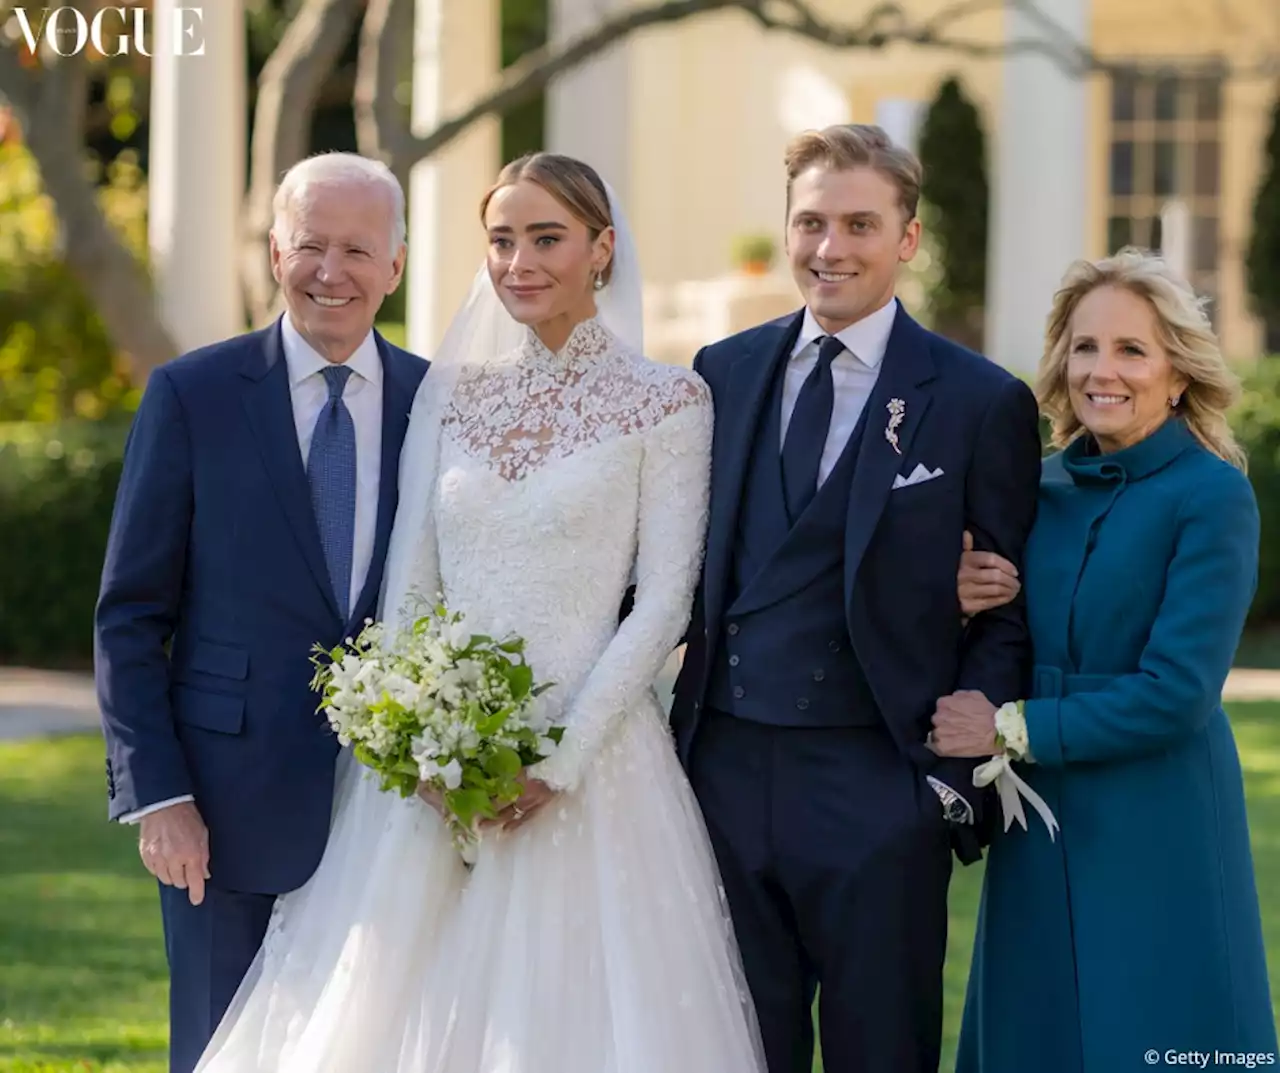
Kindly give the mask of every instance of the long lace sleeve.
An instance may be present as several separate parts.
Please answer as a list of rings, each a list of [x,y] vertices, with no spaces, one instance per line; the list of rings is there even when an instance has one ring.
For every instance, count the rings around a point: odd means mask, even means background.
[[[637,533],[636,587],[635,604],[566,710],[564,738],[556,752],[529,772],[557,790],[575,789],[613,724],[641,701],[684,633],[701,567],[709,502],[712,413],[709,391],[699,378],[683,379],[671,413],[645,433]]]

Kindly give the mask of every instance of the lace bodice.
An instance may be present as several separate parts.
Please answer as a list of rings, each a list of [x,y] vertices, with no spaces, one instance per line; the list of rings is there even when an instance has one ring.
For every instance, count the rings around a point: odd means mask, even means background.
[[[574,788],[618,720],[650,699],[654,680],[684,632],[700,567],[707,518],[712,416],[707,386],[690,371],[651,362],[623,347],[598,321],[578,324],[562,351],[550,352],[532,333],[514,356],[464,373],[443,412],[439,468],[432,508],[439,551],[440,582],[450,605],[465,612],[474,629],[523,635],[536,677],[557,682],[549,695],[567,729],[560,749],[534,772],[558,789]],[[631,578],[637,585],[634,609],[620,628],[617,614]]]
[[[459,384],[443,421],[449,434],[477,458],[484,458],[507,480],[520,479],[545,462],[568,457],[585,447],[632,434],[643,434],[684,407],[705,400],[705,388],[698,379],[628,353],[602,324],[594,318],[578,324],[560,352],[552,353],[531,330],[517,353],[466,374]]]

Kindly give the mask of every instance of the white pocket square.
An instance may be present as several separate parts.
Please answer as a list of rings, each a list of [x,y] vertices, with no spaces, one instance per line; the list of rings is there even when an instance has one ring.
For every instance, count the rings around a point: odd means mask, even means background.
[[[910,475],[905,477],[900,474],[896,475],[892,486],[894,490],[909,487],[930,481],[942,476],[944,471],[940,467],[932,471],[922,464],[918,464]]]

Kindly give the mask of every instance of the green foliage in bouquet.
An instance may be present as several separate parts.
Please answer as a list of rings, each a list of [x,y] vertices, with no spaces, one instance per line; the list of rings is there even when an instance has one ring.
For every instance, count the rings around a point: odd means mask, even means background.
[[[517,636],[501,640],[467,631],[462,615],[439,603],[405,629],[391,635],[384,623],[369,622],[357,637],[330,650],[315,646],[313,688],[322,693],[321,707],[343,746],[379,776],[382,790],[408,798],[424,785],[441,793],[449,822],[459,844],[473,839],[479,819],[492,818],[522,795],[521,772],[549,755],[562,739],[563,728],[550,724],[538,699],[553,683],[537,684],[524,655],[525,641]]]

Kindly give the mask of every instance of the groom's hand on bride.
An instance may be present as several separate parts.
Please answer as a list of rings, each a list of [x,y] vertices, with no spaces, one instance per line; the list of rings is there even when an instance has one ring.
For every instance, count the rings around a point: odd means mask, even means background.
[[[963,547],[957,579],[958,591],[962,614],[966,620],[979,613],[1011,602],[1018,594],[1021,588],[1017,569],[1012,563],[993,552],[975,551],[972,534],[966,530],[963,536]]]
[[[209,878],[209,842],[207,828],[194,803],[187,800],[142,817],[140,824],[139,851],[144,866],[163,884],[187,890],[191,905],[198,906],[204,901],[205,883]]]

